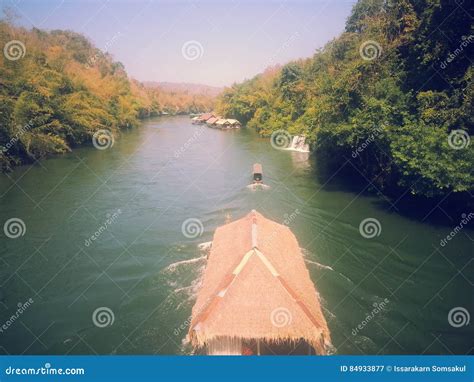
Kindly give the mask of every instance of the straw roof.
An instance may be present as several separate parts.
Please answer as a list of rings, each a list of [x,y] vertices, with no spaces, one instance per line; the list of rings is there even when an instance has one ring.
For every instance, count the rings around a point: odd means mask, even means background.
[[[219,119],[214,123],[218,125],[223,125],[228,123],[226,119]]]
[[[238,120],[234,119],[221,119],[217,118],[219,119],[215,122],[217,125],[240,125],[240,122]]]
[[[325,354],[325,347],[330,344],[330,333],[320,307],[319,296],[311,280],[296,238],[288,227],[269,220],[255,210],[246,216],[236,221],[217,228],[200,292],[192,311],[192,319],[189,333],[192,344],[198,348],[221,338],[232,338],[250,340],[258,339],[269,342],[296,341],[305,340],[320,354]]]
[[[240,122],[238,120],[234,119],[228,119],[226,120],[229,124],[234,125],[240,125]]]
[[[199,117],[200,122],[201,121],[207,121],[209,119],[214,117],[214,114],[210,113],[205,113],[203,114]]]
[[[208,124],[213,124],[218,121],[218,118],[214,117],[209,118],[206,122]]]

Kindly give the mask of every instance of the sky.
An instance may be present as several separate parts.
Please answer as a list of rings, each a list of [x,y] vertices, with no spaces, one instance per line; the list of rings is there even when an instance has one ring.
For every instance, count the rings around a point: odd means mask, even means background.
[[[122,62],[130,76],[141,81],[189,82],[217,86],[227,86],[255,76],[269,66],[286,63],[292,60],[312,56],[316,50],[341,33],[355,0],[283,0],[279,1],[249,0],[220,1],[214,0],[61,0],[0,0],[0,6],[11,8],[19,17],[17,23],[29,28],[33,26],[42,29],[69,29],[84,34],[99,48],[112,54],[115,60]]]

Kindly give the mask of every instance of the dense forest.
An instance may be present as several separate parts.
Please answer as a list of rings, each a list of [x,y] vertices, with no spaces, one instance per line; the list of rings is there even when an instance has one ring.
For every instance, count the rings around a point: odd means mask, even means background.
[[[370,180],[376,189],[388,194],[409,195],[442,198],[449,194],[466,199],[474,189],[474,154],[470,138],[473,134],[473,67],[471,63],[474,41],[471,19],[473,11],[468,2],[458,2],[447,0],[359,0],[347,21],[344,33],[316,52],[312,58],[292,62],[282,67],[271,68],[244,83],[234,85],[223,92],[218,101],[218,111],[228,117],[237,118],[262,134],[278,138],[278,134],[304,134],[310,142],[317,157],[331,168],[337,169],[345,165],[360,177]]]
[[[95,132],[105,129],[116,135],[122,129],[137,125],[139,119],[164,113],[179,114],[201,112],[211,110],[214,100],[212,95],[191,94],[184,89],[170,91],[154,86],[147,86],[128,77],[122,64],[114,61],[112,57],[93,46],[84,36],[70,31],[54,31],[48,32],[37,29],[28,30],[17,27],[7,20],[0,20],[0,42],[3,49],[0,61],[0,169],[6,171],[19,164],[29,163],[51,154],[66,152],[79,144],[90,144]]]

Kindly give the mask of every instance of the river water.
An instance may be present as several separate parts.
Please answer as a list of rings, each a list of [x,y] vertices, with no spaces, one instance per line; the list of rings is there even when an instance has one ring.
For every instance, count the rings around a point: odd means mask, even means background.
[[[9,238],[2,232],[0,251],[0,326],[0,353],[26,354],[189,354],[191,350],[185,341],[189,318],[205,263],[205,257],[197,245],[211,240],[216,227],[256,209],[268,218],[289,225],[303,249],[310,274],[319,292],[336,354],[464,354],[472,351],[473,325],[459,325],[459,316],[474,313],[472,297],[472,230],[464,227],[444,247],[439,244],[463,218],[459,215],[444,225],[430,222],[430,216],[410,218],[389,203],[366,193],[368,185],[351,187],[338,176],[322,176],[314,159],[303,153],[276,149],[249,129],[222,131],[192,125],[187,117],[168,117],[146,121],[142,127],[126,132],[108,149],[80,148],[71,153],[17,169],[12,173],[0,176],[1,224],[12,218],[24,221],[23,237]],[[263,190],[249,190],[252,165],[255,161],[263,164],[265,182],[270,188]],[[364,238],[359,229],[360,222],[368,218],[377,219],[376,237]],[[182,231],[183,222],[190,218],[199,220],[196,231]],[[448,319],[453,307],[460,313]]]

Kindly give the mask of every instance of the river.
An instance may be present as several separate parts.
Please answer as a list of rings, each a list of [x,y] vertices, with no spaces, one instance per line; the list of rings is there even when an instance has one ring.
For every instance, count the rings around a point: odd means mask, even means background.
[[[451,325],[447,315],[454,308],[463,308],[472,314],[472,230],[465,228],[444,246],[439,243],[460,221],[443,225],[403,215],[376,196],[368,194],[366,187],[354,188],[343,184],[338,176],[320,177],[314,158],[305,153],[276,149],[249,129],[222,131],[191,125],[189,117],[163,117],[146,121],[140,128],[125,132],[106,150],[85,147],[0,176],[1,207],[0,223],[16,217],[24,222],[23,236],[8,238],[2,233],[0,252],[0,325],[6,323],[0,334],[0,353],[25,354],[189,354],[191,350],[184,340],[188,327],[188,321],[205,264],[205,256],[197,245],[212,240],[213,231],[227,220],[240,218],[254,208],[270,219],[289,225],[304,251],[309,272],[319,292],[336,354],[464,354],[472,350],[473,325]],[[262,162],[267,190],[250,190],[251,167],[254,162]],[[375,226],[378,236],[364,238],[359,229],[360,222],[368,218],[376,219],[380,226]],[[202,223],[202,235],[182,231],[183,222],[192,217]]]

